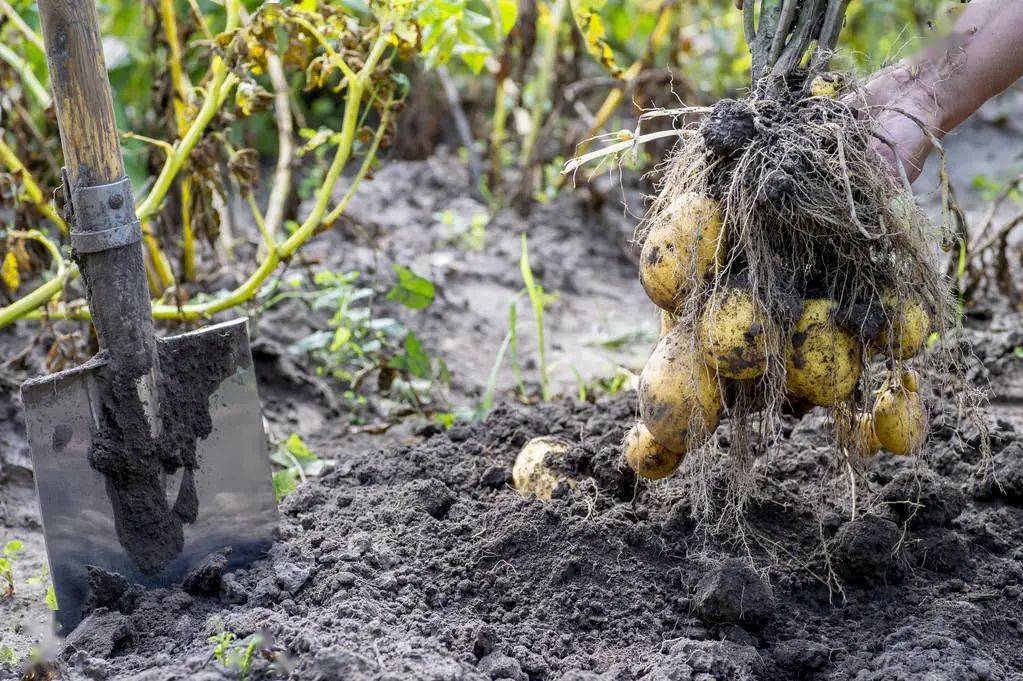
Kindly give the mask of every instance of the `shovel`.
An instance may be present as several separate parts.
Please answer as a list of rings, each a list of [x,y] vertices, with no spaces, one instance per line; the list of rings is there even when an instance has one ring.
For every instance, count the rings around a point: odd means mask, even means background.
[[[164,339],[155,338],[139,226],[129,179],[125,177],[93,0],[39,0],[39,9],[65,161],[63,194],[73,256],[81,271],[101,351],[78,368],[28,381],[21,387],[50,569],[58,606],[57,631],[66,635],[81,619],[89,600],[89,574],[96,568],[148,587],[164,587],[179,581],[216,551],[227,554],[228,568],[245,565],[265,553],[277,535],[278,518],[245,318]]]

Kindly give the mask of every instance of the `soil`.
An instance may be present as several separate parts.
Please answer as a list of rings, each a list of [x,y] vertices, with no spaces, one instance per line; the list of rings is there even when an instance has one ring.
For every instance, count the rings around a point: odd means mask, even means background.
[[[287,352],[287,346],[323,321],[303,307],[285,307],[260,317],[253,353],[271,434],[298,432],[334,467],[301,485],[283,501],[281,538],[264,561],[228,573],[224,555],[214,553],[176,588],[142,591],[107,573],[93,573],[92,614],[62,642],[47,639],[41,588],[24,582],[43,566],[42,542],[16,388],[21,378],[42,372],[39,349],[4,367],[0,397],[0,537],[24,540],[26,547],[15,568],[19,591],[0,605],[0,646],[11,646],[19,662],[0,668],[0,678],[18,678],[28,646],[35,645],[65,679],[239,679],[239,662],[252,642],[248,678],[287,676],[298,679],[837,679],[1023,679],[1023,363],[1014,350],[1023,343],[1019,317],[993,310],[965,332],[979,358],[969,380],[992,387],[990,464],[980,455],[981,434],[940,409],[933,414],[925,467],[919,459],[879,455],[857,482],[856,507],[831,445],[824,413],[785,417],[784,440],[756,459],[756,488],[745,536],[699,528],[692,518],[691,461],[677,477],[654,485],[636,480],[620,461],[618,446],[637,414],[634,393],[530,406],[505,398],[482,423],[460,423],[447,430],[428,422],[396,419],[382,437],[351,426],[332,388]],[[483,208],[470,198],[458,158],[441,154],[424,162],[390,164],[358,192],[347,224],[310,244],[309,261],[334,268],[387,273],[390,261],[406,263],[439,284],[439,299],[427,314],[405,320],[454,367],[451,401],[477,400],[507,326],[507,305],[521,287],[517,272],[519,234],[528,231],[534,264],[548,290],[562,293],[549,319],[557,392],[574,393],[574,365],[585,380],[607,375],[611,363],[639,370],[658,322],[637,281],[629,237],[636,219],[623,211],[611,182],[602,191],[567,193],[523,218],[504,212],[490,225],[484,250],[469,253],[450,241],[439,210],[466,217]],[[523,443],[536,436],[557,436],[573,444],[562,463],[578,484],[559,486],[549,502],[520,498],[510,486],[512,462]],[[1003,128],[983,119],[973,124],[978,148],[998,150]],[[21,325],[0,335],[5,357],[30,343],[33,331]],[[522,357],[531,356],[529,315],[521,314]],[[728,475],[724,460],[709,467],[712,490]],[[223,631],[238,637],[219,657],[214,637]],[[509,372],[500,373],[501,392],[515,383]],[[592,343],[594,337],[628,343]]]

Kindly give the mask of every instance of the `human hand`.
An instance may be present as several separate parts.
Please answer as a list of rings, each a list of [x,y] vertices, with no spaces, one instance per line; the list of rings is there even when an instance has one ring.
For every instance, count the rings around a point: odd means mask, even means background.
[[[914,68],[903,63],[874,77],[866,85],[867,114],[874,123],[874,132],[888,142],[873,138],[872,145],[889,164],[891,173],[898,177],[900,163],[904,169],[909,180],[913,182],[920,174],[927,158],[933,148],[932,140],[920,125],[927,126],[938,138],[944,134],[941,128],[944,115],[935,92],[927,90]]]

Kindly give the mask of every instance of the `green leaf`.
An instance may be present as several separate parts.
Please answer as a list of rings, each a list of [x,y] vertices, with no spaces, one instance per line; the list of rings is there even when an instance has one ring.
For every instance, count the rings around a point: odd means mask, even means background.
[[[410,331],[406,337],[404,345],[404,353],[399,356],[392,358],[388,364],[389,367],[402,371],[413,377],[427,379],[431,378],[431,366],[430,359],[424,350],[422,343],[414,333]]]
[[[1013,355],[1017,358],[1023,359],[1023,346],[1016,346],[1013,350]]]
[[[23,548],[23,542],[19,540],[15,539],[7,542],[4,547],[3,552],[4,556],[13,556],[20,552]]]
[[[54,587],[51,583],[47,588],[45,596],[44,601],[51,611],[58,611],[58,605]]]
[[[336,352],[346,345],[352,337],[352,331],[346,327],[338,327],[335,332],[333,339],[329,348],[331,352]]]
[[[272,477],[276,500],[279,502],[285,497],[296,489],[298,479],[297,474],[290,469],[286,469],[275,472]]]
[[[432,282],[416,274],[409,269],[399,264],[394,264],[393,268],[398,277],[398,281],[387,294],[387,299],[396,301],[413,310],[423,309],[431,305],[435,297],[435,287]]]

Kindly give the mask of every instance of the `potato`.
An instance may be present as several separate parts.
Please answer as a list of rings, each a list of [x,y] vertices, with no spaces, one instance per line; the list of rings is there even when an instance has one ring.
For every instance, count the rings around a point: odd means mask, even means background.
[[[623,445],[623,451],[627,464],[641,477],[653,480],[661,479],[668,476],[675,471],[681,462],[684,455],[679,452],[673,452],[655,440],[647,427],[641,422],[635,424],[626,436]]]
[[[646,235],[640,258],[640,280],[649,298],[659,307],[672,312],[676,310],[682,293],[724,260],[724,248],[719,248],[722,231],[722,219],[718,203],[712,199],[695,193],[685,193],[668,208],[670,219],[662,220]]]
[[[821,74],[814,77],[810,85],[810,95],[816,97],[823,97],[834,98],[838,92],[841,82],[839,77],[835,74]]]
[[[849,410],[841,409],[835,415],[838,442],[840,446],[847,448],[853,453],[861,457],[871,457],[883,448],[875,433],[872,413],[867,412],[854,415]]]
[[[661,310],[660,317],[660,329],[658,339],[663,338],[670,331],[677,326],[678,320],[674,315],[666,310]]]
[[[707,439],[718,425],[721,397],[716,375],[704,362],[694,340],[683,327],[676,327],[659,342],[644,367],[639,381],[639,401],[641,418],[657,442],[676,453],[685,453],[691,440],[697,442]]]
[[[930,333],[931,325],[930,316],[918,298],[900,300],[893,292],[882,296],[882,304],[890,323],[885,325],[876,342],[876,347],[883,352],[890,350],[893,356],[898,359],[908,359],[917,355],[923,347]]]
[[[711,298],[704,309],[700,323],[700,334],[705,361],[722,377],[741,380],[754,378],[766,372],[767,358],[764,312],[756,304],[750,291],[742,288],[729,288]]]
[[[915,385],[915,378],[907,380],[903,375],[889,379],[878,393],[872,412],[875,430],[878,440],[883,447],[894,454],[903,455],[914,453],[922,446],[927,434],[927,420],[922,401],[917,392],[906,387]]]
[[[838,326],[832,318],[833,301],[825,299],[809,299],[804,302],[802,315],[795,325],[789,340],[786,353],[787,388],[789,392],[818,406],[833,406],[850,398],[861,374],[861,347],[853,336]]]
[[[519,494],[524,497],[532,495],[540,499],[550,499],[553,491],[563,479],[573,486],[574,482],[566,476],[549,468],[545,462],[549,454],[554,460],[565,455],[571,445],[567,440],[549,436],[545,436],[532,439],[525,444],[517,456],[512,471],[513,483]]]

